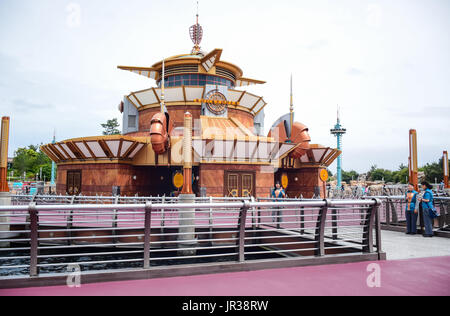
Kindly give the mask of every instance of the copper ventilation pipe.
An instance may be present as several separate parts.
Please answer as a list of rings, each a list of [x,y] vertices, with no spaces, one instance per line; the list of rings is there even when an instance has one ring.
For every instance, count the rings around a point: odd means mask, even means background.
[[[1,132],[0,155],[0,192],[9,192],[9,187],[7,181],[7,169],[8,153],[9,131],[10,117],[3,117],[1,124]]]
[[[188,111],[184,116],[184,127],[183,148],[183,152],[184,170],[183,168],[184,183],[182,191],[182,194],[193,194],[192,185],[192,116]]]
[[[301,123],[295,122],[293,125],[292,129],[292,133],[291,140],[293,143],[300,144],[297,148],[292,151],[290,155],[291,157],[296,159],[300,158],[307,153],[307,151],[310,147],[310,143],[311,139],[309,133],[308,134],[309,131],[307,127]]]
[[[155,153],[159,155],[163,154],[167,151],[170,146],[170,141],[168,123],[168,119],[165,113],[158,113],[153,116],[151,123],[151,129],[150,131],[152,147]]]
[[[308,132],[308,128],[304,125],[296,121],[292,126],[290,138],[284,121],[282,121],[274,128],[269,132],[268,137],[274,137],[277,141],[282,142],[286,142],[290,141],[295,144],[299,144],[299,146],[290,153],[290,157],[297,159],[305,155],[307,151],[310,147],[310,143],[311,139]]]

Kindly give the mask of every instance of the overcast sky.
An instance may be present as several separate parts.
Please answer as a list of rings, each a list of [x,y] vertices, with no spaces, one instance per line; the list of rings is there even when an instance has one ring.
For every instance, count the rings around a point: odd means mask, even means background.
[[[349,132],[344,138],[344,169],[365,172],[374,164],[384,168],[395,169],[402,163],[407,164],[409,128],[417,128],[419,144],[419,164],[437,161],[445,149],[450,150],[450,1],[446,0],[313,0],[225,0],[201,0],[200,5],[200,22],[204,28],[203,51],[224,48],[222,59],[236,64],[242,68],[246,77],[268,81],[265,85],[248,88],[250,92],[263,96],[269,104],[266,109],[266,133],[275,120],[289,110],[289,77],[293,72],[296,120],[309,126],[313,143],[336,147],[335,138],[328,133],[335,123],[337,103],[341,106],[342,122]],[[102,134],[100,124],[114,117],[121,118],[117,107],[125,94],[154,86],[154,81],[117,69],[117,65],[149,66],[165,57],[190,52],[192,46],[187,29],[195,22],[195,0],[90,0],[76,1],[54,0],[0,0],[0,115],[11,115],[10,157],[19,146],[50,142],[55,128],[58,140]]]

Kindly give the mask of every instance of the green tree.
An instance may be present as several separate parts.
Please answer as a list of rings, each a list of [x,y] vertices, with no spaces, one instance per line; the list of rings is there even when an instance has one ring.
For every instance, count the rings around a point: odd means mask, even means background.
[[[358,179],[359,175],[357,172],[352,170],[353,171],[345,172],[347,171],[342,171],[342,180],[347,183],[350,183],[350,181]]]
[[[437,180],[439,184],[443,179],[443,158],[441,158],[438,162],[429,164],[426,164],[423,168],[424,173],[425,171],[425,177],[427,182],[434,183],[436,179]]]
[[[393,182],[393,175],[392,171],[380,168],[379,168],[375,165],[373,166],[372,166],[368,174],[368,179],[371,181],[381,181],[384,179],[385,182]]]
[[[393,177],[393,181],[391,182],[406,184],[409,180],[409,169],[402,164],[399,168],[399,170],[392,173]]]
[[[120,126],[120,125],[117,118],[113,118],[115,119],[109,120],[104,124],[101,124],[102,128],[104,129],[103,134],[104,135],[117,135],[121,134],[120,130],[118,129]]]
[[[44,177],[49,180],[51,176],[51,160],[40,150],[39,146],[34,145],[30,145],[30,146],[17,149],[14,154],[12,171],[13,170],[15,176],[21,176],[25,173],[27,178],[35,178],[35,174],[40,174],[41,167],[42,169],[42,181]]]

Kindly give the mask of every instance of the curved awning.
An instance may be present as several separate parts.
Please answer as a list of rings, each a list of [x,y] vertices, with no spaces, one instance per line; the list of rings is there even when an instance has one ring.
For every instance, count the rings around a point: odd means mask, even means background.
[[[204,99],[205,95],[205,87],[197,86],[181,86],[179,87],[175,87],[165,88],[165,102],[167,106],[170,106],[170,102],[176,104],[181,102],[184,103],[189,102],[194,103],[199,100]],[[267,104],[264,100],[263,97],[255,95],[246,91],[232,90],[228,90],[227,101],[235,102],[237,103],[236,108],[246,110],[256,116]],[[127,96],[128,99],[138,110],[153,107],[160,107],[162,93],[161,88],[151,88],[145,90],[134,92]]]
[[[104,136],[80,138],[62,141],[41,146],[41,150],[52,160],[57,163],[68,162],[100,161],[131,160],[140,152],[147,143],[146,138],[129,137],[118,135],[113,135],[109,136]]]
[[[328,147],[320,146],[322,145],[310,144],[311,148],[307,150],[307,154],[301,157],[299,160],[302,167],[307,166],[317,166],[317,165],[329,167],[339,156],[342,152],[340,150]]]

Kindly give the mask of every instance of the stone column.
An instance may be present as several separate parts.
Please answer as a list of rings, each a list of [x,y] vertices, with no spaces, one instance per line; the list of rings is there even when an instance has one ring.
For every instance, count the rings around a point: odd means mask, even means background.
[[[193,248],[197,246],[196,232],[195,223],[195,208],[188,209],[180,209],[179,218],[179,224],[180,226],[179,231],[180,235],[178,237],[178,248]],[[191,194],[183,194],[179,196],[179,202],[185,204],[195,203],[195,195]],[[184,256],[192,256],[196,254],[196,250],[179,250],[177,255]]]
[[[0,216],[0,231],[2,231],[0,234],[0,239],[5,239],[10,237],[10,233],[3,233],[3,231],[10,231],[10,225],[8,224],[2,224],[9,222],[9,217]],[[9,193],[7,192],[0,192],[0,206],[6,206],[11,205],[11,198]],[[0,242],[0,248],[5,248],[9,247],[9,242]],[[4,212],[0,212],[0,215],[8,215],[8,213]]]
[[[0,153],[0,205],[11,205],[11,199],[7,179],[7,163],[8,153],[9,133],[9,129],[10,117],[3,117],[1,123]],[[1,224],[1,223],[8,222],[10,218],[1,216],[0,218],[0,231],[10,231],[10,224]],[[4,239],[9,237],[10,233],[0,233],[0,239]],[[9,247],[9,242],[0,242],[0,247]],[[0,215],[8,215],[4,212],[0,212]]]
[[[183,176],[184,180],[182,193],[179,197],[179,202],[185,204],[190,204],[195,203],[195,195],[192,190],[192,116],[189,112],[185,113],[184,122],[183,153],[183,162],[184,166],[183,171]],[[196,246],[197,242],[195,238],[195,207],[188,209],[180,209],[179,218],[179,224],[180,226],[179,231],[180,235],[178,237],[179,242],[178,244],[179,248],[192,248]],[[192,256],[196,254],[196,250],[179,250],[178,253],[181,256]]]

